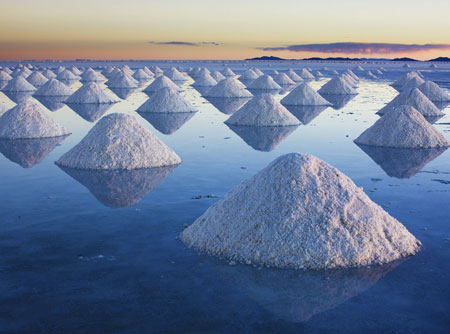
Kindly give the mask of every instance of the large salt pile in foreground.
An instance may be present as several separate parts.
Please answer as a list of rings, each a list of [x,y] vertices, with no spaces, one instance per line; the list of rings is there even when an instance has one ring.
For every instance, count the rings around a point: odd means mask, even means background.
[[[329,81],[324,85],[320,88],[318,92],[321,94],[338,95],[356,95],[357,91],[347,83],[347,81],[341,77],[335,77]]]
[[[73,93],[71,88],[60,82],[56,79],[53,78],[49,80],[34,93],[34,96],[69,96]]]
[[[280,267],[289,267],[307,269],[318,269],[344,267],[359,267],[386,263],[417,253],[421,244],[404,226],[375,203],[345,175],[335,168],[311,155],[294,153],[279,157],[264,169],[226,194],[224,198],[211,207],[180,235],[181,240],[190,247],[232,260],[253,264]]]
[[[296,117],[294,116],[270,94],[263,94],[255,97],[234,113],[229,119],[225,121],[225,124],[247,126],[282,126],[299,125],[300,123]]]
[[[284,105],[312,106],[321,105],[330,105],[332,104],[318,94],[309,84],[305,83],[300,83],[296,88],[291,91],[288,95],[280,101]]]
[[[143,89],[143,92],[150,93],[152,93],[161,89],[169,87],[179,91],[181,90],[171,79],[163,75],[158,77],[150,84],[150,85]]]
[[[17,76],[8,82],[8,83],[3,89],[3,91],[8,92],[32,92],[36,90],[37,89],[24,78],[21,76]]]
[[[194,112],[197,110],[192,105],[192,104],[184,99],[177,90],[169,87],[157,91],[143,104],[136,110],[139,112],[155,112],[162,113],[185,112]]]
[[[31,101],[27,101],[18,105],[4,113],[0,118],[0,138],[13,139],[43,138],[63,136],[71,133],[60,125],[44,110],[37,104]]]
[[[260,90],[278,90],[282,89],[281,86],[276,83],[271,76],[267,75],[262,75],[250,83],[248,86],[249,89]]]
[[[119,102],[113,95],[106,91],[100,86],[94,82],[90,82],[85,84],[81,87],[68,98],[65,102],[75,104],[86,104],[84,103],[93,104],[107,104]]]
[[[450,146],[450,142],[441,134],[425,119],[421,113],[411,106],[402,105],[386,112],[386,114],[378,120],[369,128],[360,135],[354,142],[358,144],[383,147],[406,148],[419,148],[442,147],[446,147]]]
[[[39,72],[34,72],[29,76],[27,77],[27,81],[35,87],[37,88],[45,84],[48,80],[44,75]]]
[[[76,146],[62,156],[56,163],[58,166],[80,169],[96,170],[101,169],[124,169],[128,170],[132,169],[158,167],[174,165],[181,163],[179,156],[148,130],[139,124],[134,116],[124,114],[114,113],[103,117]]]
[[[446,102],[450,101],[450,95],[448,94],[441,88],[438,85],[431,81],[427,80],[417,88],[427,97],[427,98],[433,102]]]
[[[280,85],[280,86],[284,86],[295,85],[295,82],[285,73],[279,73],[274,77],[274,81]]]
[[[220,81],[216,86],[213,86],[208,92],[203,95],[206,97],[221,97],[225,98],[238,97],[252,97],[252,94],[247,90],[246,90],[244,85],[236,79],[232,77]]]

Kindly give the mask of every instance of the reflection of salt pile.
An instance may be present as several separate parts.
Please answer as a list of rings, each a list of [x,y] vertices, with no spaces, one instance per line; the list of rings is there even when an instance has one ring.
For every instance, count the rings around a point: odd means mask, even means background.
[[[67,97],[68,96],[34,96],[39,102],[49,110],[52,111],[56,111],[64,107],[65,105],[64,103]]]
[[[348,82],[340,76],[332,79],[320,88],[318,92],[322,95],[322,94],[337,95],[355,95],[358,93],[357,92],[354,88],[350,86]]]
[[[105,81],[105,78],[100,74],[95,71],[91,68],[89,67],[81,76],[81,82],[101,82]]]
[[[230,115],[240,108],[251,99],[250,97],[242,98],[234,98],[214,97],[205,97],[205,99],[209,102],[217,109],[221,112],[227,115]]]
[[[150,85],[143,89],[143,92],[148,93],[152,93],[161,89],[169,87],[176,90],[180,91],[181,90],[172,80],[167,77],[163,75],[158,77],[150,84]]]
[[[394,109],[397,107],[404,105],[412,106],[425,116],[430,117],[443,116],[443,112],[438,109],[419,89],[415,88],[413,89],[404,91],[397,96],[390,102],[376,113],[380,115],[383,115],[389,111]]]
[[[164,134],[169,135],[177,131],[188,121],[195,115],[195,112],[179,112],[175,113],[171,112],[172,113],[140,113],[140,116],[146,120],[157,130]]]
[[[172,88],[168,87],[169,88],[164,88],[153,93],[152,96],[137,109],[138,112],[147,112],[170,113],[176,113],[195,112],[196,108],[192,106],[192,104],[183,98],[178,91]]]
[[[256,79],[251,82],[248,86],[249,89],[258,90],[280,90],[281,86],[276,83],[271,76],[267,75],[262,75]]]
[[[168,147],[148,130],[139,124],[134,116],[122,114],[114,113],[103,117],[76,146],[62,156],[56,163],[60,166],[81,169],[95,170],[98,169],[133,169],[142,168],[159,167],[180,164],[181,160],[175,152]]]
[[[85,84],[72,94],[66,101],[67,104],[109,104],[118,102],[118,100],[111,94],[105,90],[99,85],[93,82],[90,82]]]
[[[441,134],[425,119],[421,113],[411,106],[402,105],[386,112],[386,114],[378,120],[369,128],[360,135],[355,141],[355,143],[364,145],[386,147],[409,148],[450,147],[450,142]]]
[[[181,73],[174,67],[171,67],[170,69],[164,72],[164,75],[171,79],[173,81],[186,81],[186,77]]]
[[[435,102],[446,102],[450,101],[450,95],[445,92],[445,91],[436,84],[433,82],[428,80],[421,84],[418,88],[430,101]]]
[[[72,94],[72,89],[57,80],[58,79],[53,79],[53,78],[49,80],[34,93],[34,96],[68,96]]]
[[[283,73],[279,73],[274,77],[274,81],[280,85],[281,86],[295,85],[295,83],[287,74]]]
[[[241,80],[254,80],[261,76],[256,73],[251,69],[247,69],[239,78]]]
[[[11,80],[8,83],[3,89],[4,92],[33,92],[37,89],[32,85],[24,78],[20,76],[16,76]]]
[[[217,71],[213,71],[211,74],[212,77],[218,82],[219,82],[225,79],[226,78],[221,72]]]
[[[299,119],[302,124],[306,125],[308,124],[314,119],[323,111],[329,106],[325,105],[321,105],[313,106],[309,105],[303,106],[298,106],[286,105],[286,107],[289,111],[292,114],[298,119]]]
[[[312,80],[316,78],[306,69],[304,68],[300,70],[299,75],[302,78],[306,80]]]
[[[168,166],[164,167],[147,168],[131,170],[84,170],[60,167],[61,169],[88,189],[100,202],[106,206],[116,208],[128,207],[136,204],[147,194],[155,188],[174,170],[176,166]]]
[[[118,74],[107,81],[109,82],[105,83],[107,84],[109,88],[120,88],[133,89],[138,87],[139,85],[138,81],[136,80],[130,75],[122,72],[122,73]]]
[[[189,246],[208,253],[247,263],[280,267],[308,268],[313,269],[366,266],[386,263],[414,254],[419,250],[420,242],[406,230],[404,226],[375,203],[343,173],[326,163],[310,155],[295,153],[281,156],[260,172],[226,194],[224,198],[211,207],[180,235],[181,240]]]
[[[101,118],[114,104],[108,103],[76,103],[67,105],[76,113],[85,120],[89,122],[94,122]]]
[[[331,105],[331,103],[326,100],[315,91],[309,84],[305,83],[300,83],[297,87],[292,90],[288,95],[281,100],[281,103],[284,105],[315,106],[313,105]]]
[[[263,94],[255,97],[248,102],[241,108],[237,111],[227,120],[224,122],[227,124],[245,126],[280,126],[299,125],[300,123],[285,107],[270,94]]]
[[[207,97],[219,97],[223,98],[242,97],[252,97],[252,94],[246,90],[244,85],[240,82],[234,78],[230,77],[221,81],[216,85],[211,88],[204,96]]]
[[[0,119],[0,138],[12,139],[33,138],[43,138],[63,136],[70,134],[65,128],[60,125],[36,103],[31,101],[27,101],[22,103],[9,110],[2,115]]]
[[[216,85],[218,83],[217,82],[210,74],[208,70],[208,72],[204,72],[200,71],[195,82],[194,82],[192,86],[205,87],[211,87]]]
[[[300,82],[304,81],[294,70],[290,69],[287,72],[287,74],[290,78],[292,80],[295,82]]]
[[[27,81],[35,87],[37,88],[45,84],[48,80],[46,77],[39,72],[34,72],[29,76],[27,77]]]
[[[66,69],[59,73],[56,77],[56,79],[60,80],[71,81],[75,81],[80,79],[80,77],[74,74],[68,70]]]
[[[220,72],[226,77],[233,77],[237,75],[229,68],[225,68]]]

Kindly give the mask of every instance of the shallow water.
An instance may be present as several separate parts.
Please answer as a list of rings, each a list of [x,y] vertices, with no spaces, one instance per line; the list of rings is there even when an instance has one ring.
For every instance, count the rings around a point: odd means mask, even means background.
[[[127,99],[107,110],[73,110],[68,107],[45,101],[56,109],[51,115],[74,133],[59,143],[55,141],[32,143],[0,143],[0,333],[173,333],[177,332],[224,333],[240,332],[259,333],[359,333],[363,332],[444,333],[450,330],[450,184],[450,149],[443,152],[375,152],[358,147],[351,141],[379,118],[374,113],[397,94],[389,83],[407,70],[398,68],[376,81],[361,81],[356,97],[345,104],[306,116],[300,112],[306,124],[293,129],[264,133],[242,129],[233,130],[223,123],[229,116],[219,111],[186,82],[183,94],[200,110],[192,116],[169,119],[145,118],[133,111],[148,98],[140,91],[133,92]],[[313,154],[338,168],[362,187],[372,199],[404,224],[424,244],[421,252],[414,257],[387,266],[343,271],[307,272],[261,268],[243,265],[231,266],[225,261],[200,254],[185,247],[177,238],[184,225],[191,223],[231,188],[260,170],[276,157],[288,152],[303,152]],[[172,170],[157,170],[146,173],[76,173],[59,168],[53,162],[79,142],[101,116],[113,112],[131,113],[184,159],[182,164]],[[449,68],[423,73],[449,91],[450,85]],[[450,107],[444,116],[434,125],[450,139]],[[315,70],[325,66],[341,69],[348,67],[344,64],[307,64]],[[255,64],[265,70],[276,68],[287,69],[290,65],[271,66]],[[215,105],[229,113],[230,104],[215,101]],[[0,92],[0,101],[11,107],[15,104]],[[243,64],[229,63],[240,74],[244,69]],[[203,63],[210,68],[223,68],[223,63]],[[328,79],[311,82],[316,90]],[[178,67],[198,64],[176,63]],[[172,64],[162,63],[163,69]]]

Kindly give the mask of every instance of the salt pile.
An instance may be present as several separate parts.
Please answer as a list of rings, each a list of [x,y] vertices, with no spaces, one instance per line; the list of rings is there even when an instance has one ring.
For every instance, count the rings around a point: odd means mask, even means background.
[[[162,69],[160,67],[156,66],[150,66],[150,70],[154,73],[158,75],[163,73]]]
[[[340,73],[335,70],[331,70],[330,73],[332,75],[340,75],[338,74]]]
[[[306,69],[304,68],[300,70],[299,76],[304,79],[309,80],[315,79],[315,77]]]
[[[192,69],[187,73],[193,78],[197,77],[198,73],[202,70],[201,69],[200,67],[196,67]]]
[[[407,82],[409,80],[415,77],[419,77],[420,79],[421,75],[416,71],[412,72],[409,72],[404,75],[396,81],[390,85],[393,87],[400,87],[404,86]]]
[[[90,82],[85,84],[72,94],[66,101],[66,103],[77,104],[109,104],[119,102],[113,95],[109,93],[105,90],[98,84],[94,82]]]
[[[80,82],[101,82],[105,81],[105,78],[100,74],[95,71],[91,68],[89,68],[82,74]]]
[[[64,84],[60,82],[56,79],[50,79],[34,93],[34,96],[69,96],[73,93],[71,89]]]
[[[438,68],[436,64],[432,64],[428,67],[434,69]]]
[[[33,138],[43,138],[63,136],[70,134],[65,128],[60,125],[36,103],[31,101],[27,101],[18,105],[3,114],[0,119],[0,138],[12,139]]]
[[[450,146],[450,142],[431,125],[423,116],[423,115],[412,106],[402,105],[386,112],[386,114],[378,120],[369,128],[360,135],[354,142],[357,144],[384,147],[407,148],[419,148],[442,147],[446,147]]]
[[[137,80],[140,81],[148,80],[151,79],[152,76],[144,70],[142,69],[138,69],[133,75],[132,77]]]
[[[259,76],[265,75],[264,74],[260,69],[256,67],[252,67],[251,70]]]
[[[290,68],[287,72],[287,75],[295,82],[300,82],[304,81],[296,72],[291,69]]]
[[[403,91],[415,88],[419,86],[425,82],[425,80],[420,77],[415,77],[408,79],[404,85],[396,88],[400,91]]]
[[[276,83],[271,76],[267,75],[262,75],[255,80],[251,82],[248,86],[249,89],[260,90],[280,90],[281,86]]]
[[[225,68],[220,72],[226,77],[234,77],[236,74],[229,68]]]
[[[439,110],[418,88],[415,88],[411,90],[404,91],[398,95],[390,102],[376,113],[380,115],[384,115],[388,111],[394,109],[399,106],[406,105],[412,106],[420,112],[423,116],[432,117],[442,116],[445,114]]]
[[[287,74],[283,73],[279,73],[274,77],[274,81],[280,85],[280,86],[284,86],[295,85],[295,83]]]
[[[11,73],[12,78],[13,77],[15,77],[20,76],[24,78],[26,78],[32,73],[29,73],[23,69],[17,69],[15,70]]]
[[[375,75],[370,71],[366,71],[365,74],[365,76],[372,79],[376,79],[377,78],[376,75]]]
[[[196,81],[195,81],[192,86],[203,87],[211,87],[216,85],[218,83],[217,82],[211,75],[208,70],[208,72],[199,72],[199,76],[198,74]]]
[[[153,77],[154,75],[154,73],[146,66],[144,66],[143,69],[143,71],[147,73],[150,77]]]
[[[315,77],[323,77],[324,76],[322,72],[318,71],[314,71],[316,72],[313,74]]]
[[[219,82],[226,78],[221,72],[217,71],[213,71],[211,74],[212,77],[218,82]]]
[[[46,77],[39,72],[34,72],[29,76],[27,77],[27,81],[37,88],[45,84],[48,80]]]
[[[8,110],[5,104],[4,103],[0,103],[0,117]]]
[[[355,82],[358,82],[359,81],[359,77],[352,71],[348,69],[343,72],[343,74],[345,74],[353,78]]]
[[[350,85],[346,80],[339,76],[332,79],[320,88],[318,92],[321,94],[338,95],[356,95],[357,91],[352,87]]]
[[[3,70],[4,71],[8,74],[10,75],[12,72],[10,68],[8,67],[4,67]]]
[[[143,104],[136,110],[139,112],[156,112],[161,113],[184,112],[193,112],[197,111],[195,107],[192,106],[192,104],[184,99],[177,90],[169,87],[157,91]]]
[[[227,124],[245,126],[282,126],[299,125],[300,123],[285,107],[270,94],[263,94],[255,97],[248,102],[241,108],[234,113],[229,119],[224,122]]]
[[[330,105],[332,104],[318,94],[309,84],[305,83],[300,83],[296,88],[291,91],[288,95],[280,101],[284,105],[312,106],[321,105]]]
[[[167,77],[163,75],[158,77],[151,83],[151,84],[144,89],[143,88],[143,92],[150,93],[152,93],[161,89],[169,87],[179,91],[181,90],[172,80]]]
[[[79,80],[80,78],[80,77],[74,74],[68,70],[63,70],[63,71],[59,73],[56,77],[56,79],[61,80],[69,81],[74,80]]]
[[[223,98],[244,97],[252,97],[252,94],[246,90],[244,85],[234,78],[230,77],[221,81],[215,86],[214,86],[203,96],[208,97],[219,97]]]
[[[123,72],[108,80],[107,84],[109,88],[124,88],[131,89],[136,88],[139,86],[139,82],[132,77],[131,75],[124,72]]]
[[[32,92],[36,90],[36,88],[32,85],[24,78],[20,76],[16,76],[11,80],[8,83],[3,89],[4,92]]]
[[[353,77],[346,73],[344,73],[339,76],[346,81],[351,87],[356,88],[357,88],[358,84],[358,80],[357,82]]]
[[[12,80],[12,78],[8,73],[3,70],[1,70],[0,73],[0,81],[7,81]]]
[[[317,269],[368,266],[387,263],[417,253],[421,244],[404,226],[375,203],[345,175],[335,168],[311,155],[305,154],[293,153],[279,157],[264,169],[226,194],[224,198],[211,207],[180,235],[181,240],[190,247],[232,260],[252,264],[279,267],[289,267],[307,269]]]
[[[241,80],[254,80],[261,76],[256,73],[251,69],[247,69],[239,78]]]
[[[79,76],[83,73],[75,66],[71,66],[69,69],[71,72],[78,76]]]
[[[164,75],[171,79],[173,81],[185,81],[187,80],[185,76],[176,69],[175,67],[171,67],[170,69],[164,72]]]
[[[409,64],[405,64],[401,67],[406,68],[410,68],[410,65]]]
[[[361,66],[357,66],[352,70],[363,72],[364,70],[365,69]]]
[[[427,80],[419,86],[418,87],[419,90],[430,100],[434,102],[446,102],[450,101],[450,95],[448,94],[441,88],[438,85],[431,81]]]
[[[49,69],[46,70],[41,73],[45,76],[45,77],[49,79],[56,78],[56,74]]]
[[[158,167],[174,165],[181,163],[179,156],[148,130],[139,124],[134,116],[124,114],[114,113],[103,117],[76,146],[62,156],[56,163],[59,166],[72,168],[94,170],[103,169],[123,169],[128,170],[132,169]]]
[[[56,72],[57,74],[62,73],[65,69],[66,71],[65,67],[61,66],[59,66],[56,70]]]

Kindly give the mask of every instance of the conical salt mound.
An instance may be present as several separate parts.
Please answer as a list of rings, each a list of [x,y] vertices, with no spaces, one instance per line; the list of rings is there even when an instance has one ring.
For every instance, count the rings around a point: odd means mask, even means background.
[[[155,76],[154,75],[154,73],[146,66],[144,66],[143,69],[143,71],[151,77]]]
[[[401,67],[406,68],[410,68],[410,65],[409,64],[405,64]]]
[[[3,91],[8,92],[32,92],[36,90],[37,89],[24,78],[21,76],[17,76],[8,82],[8,83],[3,89]]]
[[[56,137],[70,134],[70,132],[60,125],[44,110],[36,103],[28,100],[27,102],[21,103],[4,113],[0,118],[0,138],[11,139],[41,138]]]
[[[239,78],[239,79],[244,80],[254,80],[261,76],[256,73],[251,69],[247,69]]]
[[[128,88],[128,89],[132,88],[136,88],[139,86],[139,82],[130,75],[125,73],[121,73],[108,80],[107,84],[109,88]]]
[[[91,68],[88,68],[81,76],[81,80],[79,81],[86,82],[101,82],[105,81],[105,78],[100,74],[95,71]]]
[[[434,69],[438,68],[439,67],[435,64],[432,64],[428,67]]]
[[[61,80],[79,80],[80,78],[80,77],[74,74],[68,70],[66,69],[59,73],[56,77],[56,79]]]
[[[310,106],[323,105],[331,105],[331,103],[326,100],[315,91],[309,84],[305,83],[300,83],[296,88],[291,91],[288,95],[281,100],[281,103],[284,105]]]
[[[447,93],[441,88],[438,85],[431,81],[427,80],[419,86],[418,87],[418,88],[427,98],[433,102],[446,102],[450,101],[450,95]]]
[[[290,78],[292,80],[295,82],[300,82],[304,81],[296,72],[291,69],[289,69],[287,73],[287,74]]]
[[[71,66],[69,69],[70,71],[76,75],[80,76],[83,73],[75,66]]]
[[[216,85],[217,83],[217,81],[209,74],[211,73],[206,73],[200,74],[202,72],[199,72],[199,75],[198,75],[196,80],[193,84],[192,86],[203,87],[211,87]]]
[[[357,66],[352,69],[355,71],[360,71],[360,72],[364,71],[364,68],[361,66]]]
[[[179,91],[181,90],[172,80],[167,77],[163,75],[158,77],[151,83],[151,84],[144,89],[143,88],[143,92],[150,93],[152,93],[161,89],[169,87]]]
[[[258,76],[261,76],[265,74],[260,70],[260,69],[256,67],[252,67],[251,70],[255,72]]]
[[[158,74],[162,74],[163,72],[161,68],[157,66],[150,66],[150,69],[153,73]]]
[[[68,96],[72,95],[73,92],[71,88],[60,82],[56,79],[50,79],[34,93],[34,96]]]
[[[376,113],[380,115],[384,115],[388,111],[394,109],[399,106],[406,105],[412,106],[420,112],[424,116],[431,117],[442,116],[445,114],[437,108],[417,87],[413,89],[404,91],[397,96],[390,102]]]
[[[142,69],[138,69],[133,75],[132,77],[137,80],[141,80],[141,81],[145,80],[149,80],[152,76],[146,72],[146,71]]]
[[[330,94],[339,95],[356,95],[357,91],[352,87],[341,77],[335,77],[329,81],[324,85],[320,88],[318,92],[321,94],[327,94],[332,95]]]
[[[34,72],[29,76],[27,77],[27,81],[35,87],[37,88],[45,84],[48,80],[46,77],[39,72]]]
[[[12,80],[12,78],[8,73],[3,70],[0,70],[0,81],[7,81]]]
[[[191,103],[185,100],[176,89],[168,87],[157,91],[143,104],[136,110],[139,112],[155,112],[160,113],[195,112],[196,110]]]
[[[3,67],[3,71],[4,71],[8,74],[10,75],[12,72],[10,68],[9,67],[5,67],[4,69]]]
[[[59,66],[56,70],[56,72],[57,74],[62,73],[65,69],[66,71],[65,67],[61,66]]]
[[[182,162],[179,156],[148,130],[141,125],[134,116],[124,114],[114,113],[103,117],[76,146],[62,156],[56,163],[59,166],[72,168],[92,170],[119,169],[123,169],[128,170],[132,169],[158,167],[176,165]]]
[[[308,269],[323,269],[343,267],[357,267],[383,264],[417,253],[421,244],[404,226],[375,203],[345,175],[335,168],[313,156],[305,154],[293,153],[279,157],[264,169],[226,194],[224,198],[211,207],[180,235],[181,240],[190,247],[229,259],[244,262],[250,264]]]
[[[421,113],[411,106],[402,105],[386,112],[386,114],[378,120],[369,128],[360,135],[354,142],[358,144],[383,147],[406,148],[419,148],[446,147],[450,146],[450,142],[441,134],[425,119]]]
[[[113,95],[105,90],[100,86],[97,83],[91,82],[85,84],[72,94],[66,101],[66,103],[77,104],[107,104],[119,102]]]
[[[301,78],[309,80],[315,79],[315,77],[306,69],[301,69],[299,75]]]
[[[234,77],[236,74],[229,68],[225,68],[220,72],[226,77]]]
[[[418,72],[414,71],[413,72],[409,72],[404,75],[398,79],[398,80],[391,84],[392,87],[400,87],[404,86],[407,82],[409,80],[415,77],[421,77],[421,76]]]
[[[345,74],[351,77],[356,81],[354,82],[358,82],[359,81],[359,77],[352,71],[348,69],[344,71],[343,74]]]
[[[262,75],[250,83],[248,86],[249,89],[262,90],[280,90],[281,86],[276,83],[271,76],[267,75]]]
[[[279,73],[274,77],[274,81],[280,85],[280,86],[284,86],[295,85],[295,83],[287,74],[283,73]]]
[[[236,79],[232,77],[220,81],[216,86],[213,86],[208,92],[203,95],[206,97],[223,97],[227,98],[234,97],[252,97],[253,95],[247,90],[246,90],[244,85]]]
[[[253,126],[282,126],[299,125],[300,123],[297,118],[292,115],[285,107],[270,94],[262,94],[253,98],[231,116],[225,123],[230,125]]]
[[[404,91],[406,90],[415,88],[419,86],[425,82],[425,80],[420,77],[415,77],[408,79],[405,84],[402,87],[398,87],[396,88],[400,91]]]
[[[41,73],[45,76],[45,77],[49,79],[56,78],[57,75],[49,69],[46,70]]]
[[[344,73],[339,76],[346,81],[351,87],[356,88],[357,88],[358,84],[358,80],[357,82],[353,77],[346,73]]]
[[[218,82],[219,82],[225,79],[226,78],[221,72],[217,71],[213,71],[211,74],[212,77]]]
[[[187,80],[186,77],[175,68],[173,67],[170,68],[170,69],[164,72],[164,75],[171,79],[173,81],[185,81]]]

